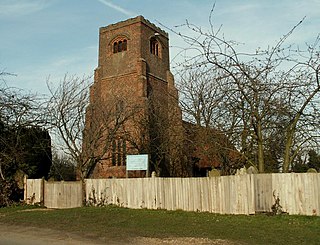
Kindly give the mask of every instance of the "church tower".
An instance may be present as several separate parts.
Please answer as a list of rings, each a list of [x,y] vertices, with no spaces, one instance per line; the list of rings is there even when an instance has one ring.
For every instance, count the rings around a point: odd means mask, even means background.
[[[119,177],[125,177],[126,154],[150,154],[150,171],[155,171],[160,175],[170,176],[173,168],[168,166],[175,164],[169,156],[173,152],[178,155],[179,149],[171,142],[180,140],[182,125],[181,111],[178,105],[178,95],[170,69],[169,62],[169,43],[168,34],[141,16],[100,28],[99,37],[99,51],[98,66],[95,71],[94,82],[90,89],[90,104],[87,110],[86,121],[86,128],[84,134],[84,154],[89,160],[91,169],[88,177],[98,178]]]

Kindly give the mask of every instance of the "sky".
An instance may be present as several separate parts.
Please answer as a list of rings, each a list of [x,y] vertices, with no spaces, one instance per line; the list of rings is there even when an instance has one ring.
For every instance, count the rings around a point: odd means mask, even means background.
[[[320,0],[175,0],[163,0],[159,1],[147,0],[0,0],[0,70],[17,75],[5,77],[8,86],[20,88],[33,93],[44,94],[48,93],[46,82],[49,78],[50,83],[55,84],[62,80],[65,74],[82,76],[91,75],[97,66],[98,56],[98,38],[99,28],[120,21],[140,15],[159,26],[169,33],[170,45],[170,57],[175,57],[182,47],[186,46],[180,38],[170,31],[170,28],[183,24],[187,20],[205,29],[209,27],[208,17],[214,3],[213,22],[216,26],[222,25],[222,31],[227,38],[238,41],[253,51],[258,47],[265,47],[274,44],[304,17],[304,21],[290,37],[289,42],[300,44],[313,41],[320,32]]]

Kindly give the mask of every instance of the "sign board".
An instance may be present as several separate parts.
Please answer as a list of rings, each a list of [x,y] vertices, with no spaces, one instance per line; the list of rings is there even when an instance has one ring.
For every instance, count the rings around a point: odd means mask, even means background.
[[[127,155],[126,158],[126,169],[127,171],[136,170],[148,170],[148,155],[146,154],[142,154],[140,155]]]

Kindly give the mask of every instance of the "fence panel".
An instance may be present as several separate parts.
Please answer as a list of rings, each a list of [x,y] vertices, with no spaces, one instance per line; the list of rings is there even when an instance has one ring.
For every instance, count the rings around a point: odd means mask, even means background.
[[[61,181],[63,182],[49,182],[45,181],[44,184],[44,205],[48,208],[68,208],[81,207],[82,205],[82,182],[80,181],[68,182]]]
[[[320,174],[312,173],[293,173],[290,174],[273,175],[273,181],[272,185],[274,189],[278,195],[280,200],[280,204],[284,210],[290,214],[313,215],[319,215],[320,205],[319,199],[320,185]]]
[[[26,181],[24,193],[24,197],[27,204],[30,204],[43,203],[43,196],[44,192],[43,188],[43,179],[26,179]]]
[[[256,212],[271,212],[271,208],[274,202],[273,198],[272,181],[272,174],[261,174],[257,175],[251,175],[254,176],[254,187],[255,193],[254,191],[255,204],[255,208]]]
[[[279,198],[282,211],[292,214],[309,215],[320,215],[319,211],[320,209],[320,173],[282,173],[280,174],[262,174],[254,175],[254,182],[255,208],[256,212],[272,212],[271,208],[275,203],[275,199]]]

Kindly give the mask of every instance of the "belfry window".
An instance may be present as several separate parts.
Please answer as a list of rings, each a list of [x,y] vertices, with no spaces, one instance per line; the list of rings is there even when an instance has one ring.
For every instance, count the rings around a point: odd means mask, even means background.
[[[119,41],[118,44],[118,52],[122,52],[122,41]]]
[[[117,53],[118,51],[118,44],[116,41],[113,45],[113,53]]]
[[[150,53],[151,53],[159,57],[161,57],[161,51],[160,47],[161,49],[160,43],[155,39],[157,38],[151,38],[150,41]]]
[[[127,40],[125,39],[121,40],[119,40],[113,43],[113,53],[117,53],[119,52],[126,51],[127,49]]]
[[[125,38],[122,43],[122,50],[125,51],[127,50],[127,41]]]

